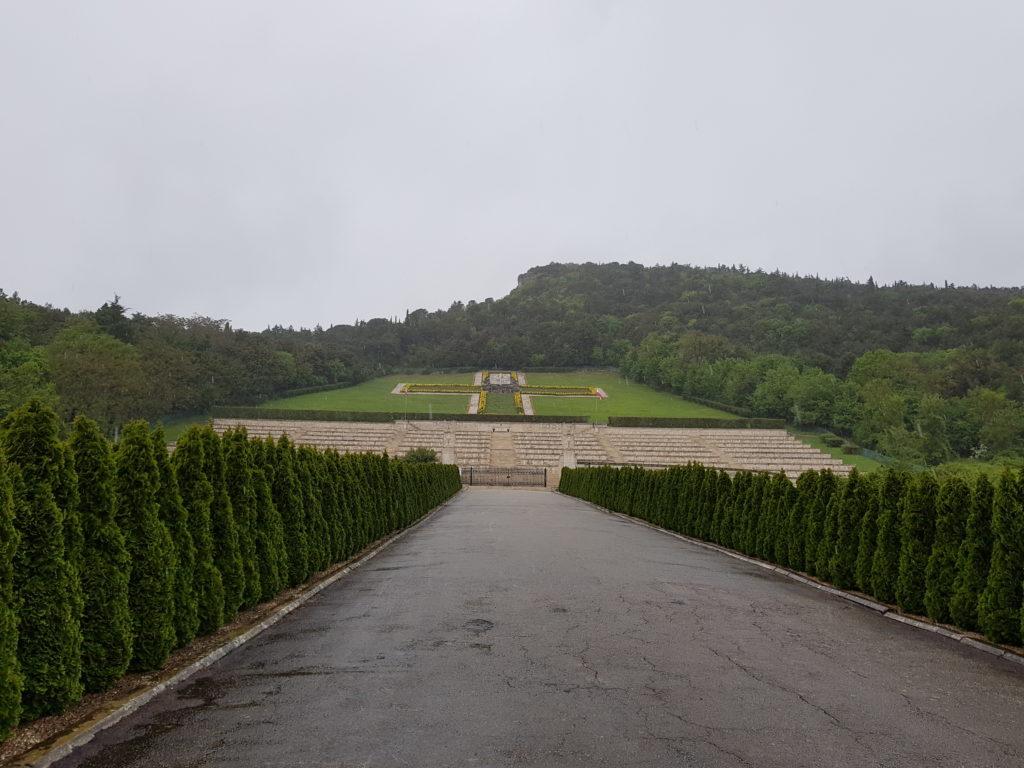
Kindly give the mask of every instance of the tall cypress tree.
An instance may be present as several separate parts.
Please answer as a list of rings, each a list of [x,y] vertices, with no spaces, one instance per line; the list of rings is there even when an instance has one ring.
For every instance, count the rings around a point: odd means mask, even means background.
[[[975,483],[973,491],[965,538],[958,553],[956,578],[950,605],[951,616],[954,623],[966,629],[973,630],[978,629],[978,604],[980,596],[986,585],[991,560],[992,542],[992,510],[994,489],[987,476],[980,473]]]
[[[182,647],[191,642],[197,635],[199,628],[198,600],[195,587],[196,573],[196,551],[190,527],[189,515],[183,503],[174,471],[168,456],[166,439],[162,428],[158,426],[151,433],[154,456],[158,470],[158,483],[156,494],[159,516],[171,536],[176,557],[174,592],[174,622],[176,647]]]
[[[853,468],[843,486],[838,505],[835,536],[831,557],[829,562],[832,582],[841,589],[847,589],[855,585],[855,572],[859,541],[864,515],[868,505],[867,485],[856,468]]]
[[[758,519],[753,546],[754,554],[758,557],[769,561],[773,560],[775,536],[777,532],[777,524],[778,496],[781,490],[780,479],[788,483],[784,474],[780,472],[766,477],[762,499],[761,512]]]
[[[942,484],[937,497],[936,508],[935,537],[926,568],[926,589],[924,599],[927,615],[936,621],[947,623],[951,620],[950,606],[956,575],[958,553],[964,538],[971,495],[970,488],[964,480],[954,476]]]
[[[230,500],[227,490],[223,449],[221,438],[210,426],[203,428],[205,471],[213,487],[213,494],[210,511],[214,561],[222,577],[224,588],[224,619],[229,622],[234,618],[242,602],[245,587],[243,570],[239,547],[238,533]]]
[[[286,586],[288,574],[288,561],[282,520],[273,502],[270,479],[273,471],[271,460],[274,450],[274,443],[269,438],[265,441],[253,441],[252,446],[255,461],[253,475],[254,485],[256,492],[256,515],[257,519],[255,540],[262,600],[269,600]]]
[[[828,470],[819,471],[818,481],[813,489],[809,489],[809,494],[813,491],[813,495],[808,497],[808,506],[805,525],[806,529],[805,570],[812,575],[826,577],[825,573],[819,570],[819,555],[825,535],[825,524],[828,512],[828,506],[836,490],[838,483],[836,476]]]
[[[131,668],[140,671],[158,669],[163,665],[175,644],[174,613],[175,552],[171,537],[158,515],[156,492],[159,481],[159,472],[153,453],[148,424],[143,421],[134,421],[124,425],[116,453],[116,478],[117,522],[125,536],[131,560],[129,587],[129,605],[132,617],[133,651]]]
[[[321,485],[323,496],[322,505],[330,542],[330,550],[328,554],[328,562],[332,564],[341,561],[341,551],[343,547],[343,535],[341,513],[337,484],[337,473],[333,461],[338,457],[335,450],[323,452],[321,462]],[[402,496],[402,526],[406,525],[409,514],[409,497]],[[409,475],[406,462],[396,463],[397,468],[402,470],[402,482],[407,484]]]
[[[359,473],[358,457],[351,455],[343,456],[346,486],[349,490],[350,498],[350,509],[352,513],[352,547],[348,556],[353,556],[364,549],[369,542],[368,516],[370,507],[368,498],[368,490]]]
[[[825,505],[822,532],[816,557],[816,574],[825,581],[833,579],[832,568],[832,559],[836,547],[839,529],[839,519],[843,490],[847,480],[836,477],[835,486]]]
[[[743,533],[743,542],[741,552],[755,557],[757,548],[757,532],[761,517],[766,490],[772,477],[768,474],[759,472],[754,475],[748,491],[748,497],[744,508],[745,526]]]
[[[720,544],[724,544],[725,531],[728,527],[728,513],[732,503],[733,482],[727,472],[721,470],[718,474],[718,482],[717,496],[712,520],[711,541]]]
[[[717,490],[717,481],[716,472],[702,467],[695,531],[697,537],[703,540],[710,540],[711,526]],[[661,484],[666,485],[666,472],[661,472]],[[664,508],[659,503],[659,509]]]
[[[71,586],[72,609],[75,619],[80,625],[84,607],[84,600],[81,583],[83,565],[84,539],[82,522],[80,517],[78,483],[70,448],[62,442],[59,447],[53,487],[55,501],[63,514],[63,524],[65,543],[65,556],[72,571]]]
[[[242,566],[243,585],[242,606],[249,607],[259,602],[262,594],[259,565],[256,552],[256,529],[257,501],[253,475],[252,451],[245,428],[227,431],[223,437],[226,485],[237,530],[239,554]]]
[[[14,525],[14,506],[13,489],[6,462],[0,455],[0,743],[6,738],[20,718],[23,680],[17,656],[18,636],[18,625],[14,588],[14,559],[20,537]]]
[[[288,561],[288,586],[294,586],[303,582],[309,575],[309,555],[307,547],[307,537],[301,490],[299,487],[295,469],[295,448],[286,434],[279,438],[275,451],[274,474],[272,490],[274,503],[282,518]]]
[[[751,473],[744,471],[737,473],[734,483],[731,506],[727,515],[728,527],[723,521],[723,530],[727,531],[725,538],[725,545],[737,550],[742,549],[742,533],[745,528],[744,511],[752,477]]]
[[[805,557],[807,533],[808,514],[816,494],[819,476],[816,471],[809,470],[804,472],[798,477],[796,485],[796,495],[788,511],[787,531],[788,535],[788,566],[796,570],[806,571],[806,561]]]
[[[81,633],[74,600],[79,588],[74,582],[76,574],[65,557],[64,516],[55,501],[54,489],[61,449],[58,437],[59,424],[55,413],[37,400],[32,400],[8,415],[0,432],[4,451],[13,468],[15,514],[14,523],[20,541],[14,559],[14,592],[18,607],[18,657],[23,677],[22,715],[27,720],[59,711],[81,696]]]
[[[1008,468],[999,479],[994,496],[992,519],[993,546],[990,568],[985,588],[979,601],[978,614],[980,628],[991,641],[1002,643],[1021,644],[1021,623],[1022,595],[1024,580],[1024,507],[1022,503],[1020,482]]]
[[[884,472],[878,490],[878,517],[876,547],[872,559],[871,582],[873,595],[880,600],[889,603],[895,602],[899,571],[900,533],[899,522],[899,512],[909,479],[907,473],[901,470],[891,469]]]
[[[84,540],[81,571],[83,599],[82,630],[82,680],[87,691],[101,691],[108,687],[125,673],[132,657],[133,635],[128,593],[131,564],[125,538],[115,520],[114,461],[110,444],[93,420],[80,416],[74,422],[70,445],[78,487],[79,508]]]
[[[326,559],[328,548],[320,495],[318,491],[316,466],[318,455],[311,447],[303,446],[297,449],[296,474],[304,512],[309,568],[307,576],[326,567]],[[387,490],[382,488],[383,493]]]
[[[197,603],[199,634],[208,634],[219,628],[224,622],[224,590],[221,575],[214,562],[210,511],[213,495],[213,487],[205,473],[204,439],[202,426],[194,426],[187,429],[177,441],[172,461],[183,505],[187,511],[189,527],[195,547],[194,587]]]
[[[773,547],[770,559],[774,562],[787,567],[792,567],[789,561],[790,519],[790,510],[797,505],[798,499],[796,487],[785,473],[781,472],[777,475],[774,516],[776,530],[773,539]]]
[[[859,590],[867,594],[872,594],[873,590],[872,579],[872,564],[878,537],[878,518],[880,506],[880,494],[876,475],[868,475],[863,477],[866,488],[866,507],[862,520],[859,536],[857,556],[855,571],[855,582]]]
[[[907,488],[900,511],[900,543],[899,572],[896,594],[898,605],[904,612],[924,613],[925,574],[935,532],[935,515],[938,486],[933,476],[927,472],[916,476]]]

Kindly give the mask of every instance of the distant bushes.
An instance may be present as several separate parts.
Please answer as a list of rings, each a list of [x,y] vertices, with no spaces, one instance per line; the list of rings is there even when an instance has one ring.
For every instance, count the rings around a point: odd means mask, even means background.
[[[160,669],[172,651],[232,620],[238,611],[274,597],[285,587],[299,585],[321,570],[348,559],[373,542],[412,523],[458,490],[460,481],[456,467],[297,447],[287,439],[250,440],[242,429],[219,436],[208,426],[192,426],[179,440],[170,458],[161,432],[140,421],[126,424],[115,447],[90,419],[78,418],[65,441],[57,415],[36,400],[11,413],[0,425],[0,740],[19,722],[60,711],[89,691],[104,691],[128,670]]]
[[[559,491],[672,530],[812,575],[846,589],[856,589],[908,612],[925,614],[936,621],[983,632],[992,642],[1021,645],[1024,620],[1024,479],[1007,469],[994,487],[984,475],[971,485],[956,476],[939,483],[928,473],[913,475],[894,468],[863,476],[855,468],[846,479],[825,471],[805,471],[794,484],[783,474],[739,472],[735,474],[693,464],[661,470],[606,467],[562,469]]]

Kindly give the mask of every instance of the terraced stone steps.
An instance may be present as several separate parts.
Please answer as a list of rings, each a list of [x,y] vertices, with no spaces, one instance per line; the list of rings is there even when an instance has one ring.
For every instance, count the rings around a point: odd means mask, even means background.
[[[657,468],[695,462],[732,471],[783,471],[793,478],[806,469],[829,469],[839,474],[847,474],[851,467],[825,453],[803,443],[784,430],[722,429],[666,429],[611,427],[585,424],[477,423],[443,421],[419,421],[380,423],[242,419],[215,419],[214,428],[220,432],[234,426],[245,426],[252,437],[278,437],[286,432],[295,442],[348,452],[370,452],[401,456],[416,448],[432,448],[443,460],[463,466],[520,466],[553,468],[581,464],[637,465]]]

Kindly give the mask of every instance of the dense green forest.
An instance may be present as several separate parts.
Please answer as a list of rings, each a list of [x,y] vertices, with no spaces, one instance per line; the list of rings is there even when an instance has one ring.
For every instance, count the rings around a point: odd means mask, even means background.
[[[554,264],[528,270],[505,298],[454,303],[447,311],[414,310],[399,320],[377,319],[323,329],[269,328],[260,332],[242,331],[222,320],[129,314],[117,298],[93,312],[74,313],[0,293],[0,416],[33,395],[50,402],[69,418],[84,412],[111,430],[128,419],[203,412],[213,404],[246,404],[298,388],[350,384],[399,369],[613,366],[651,386],[724,405],[743,414],[786,418],[798,426],[827,428],[894,457],[918,463],[1020,454],[1024,447],[1024,292],[1019,288],[859,283],[748,270],[742,267],[645,266],[633,264]]]

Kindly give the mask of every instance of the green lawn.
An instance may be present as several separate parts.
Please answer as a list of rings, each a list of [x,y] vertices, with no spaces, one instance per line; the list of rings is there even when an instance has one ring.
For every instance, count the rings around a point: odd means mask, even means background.
[[[373,379],[354,386],[284,398],[265,402],[259,407],[295,410],[320,410],[409,413],[464,413],[468,410],[469,395],[418,394],[414,395],[394,395],[390,393],[398,383],[448,383],[473,384],[473,374],[402,374]]]
[[[563,373],[527,373],[527,384],[539,386],[593,386],[603,389],[607,395],[607,399],[542,396],[531,396],[536,415],[583,415],[593,422],[607,422],[608,416],[642,416],[684,418],[712,418],[735,419],[735,415],[692,402],[671,394],[657,391],[638,383],[627,380],[617,373],[605,370],[583,371]]]
[[[208,424],[211,418],[207,415],[189,415],[191,416],[169,417],[162,420],[161,423],[164,429],[165,437],[168,442],[176,442],[182,433],[190,426],[197,424]]]
[[[843,453],[840,447],[827,446],[823,441],[823,433],[803,431],[790,427],[788,431],[799,440],[838,459],[851,466],[855,467],[861,472],[869,472],[882,468],[882,464],[874,459],[861,455]]]
[[[513,394],[493,393],[489,393],[487,397],[487,403],[485,413],[495,415],[514,415],[518,413],[515,404]]]
[[[644,385],[629,381],[612,371],[597,370],[562,373],[534,373],[527,376],[529,384],[553,386],[596,386],[608,393],[608,399],[533,396],[535,412],[540,415],[583,415],[595,422],[606,422],[609,415],[673,417],[736,418],[731,414],[694,403],[670,394],[656,391]],[[349,387],[268,401],[260,407],[279,409],[360,411],[425,413],[429,410],[436,413],[465,413],[468,407],[468,395],[391,395],[391,391],[399,382],[472,384],[473,374],[403,374],[383,377]],[[491,395],[488,400],[487,413],[509,415],[516,413],[512,396]]]

